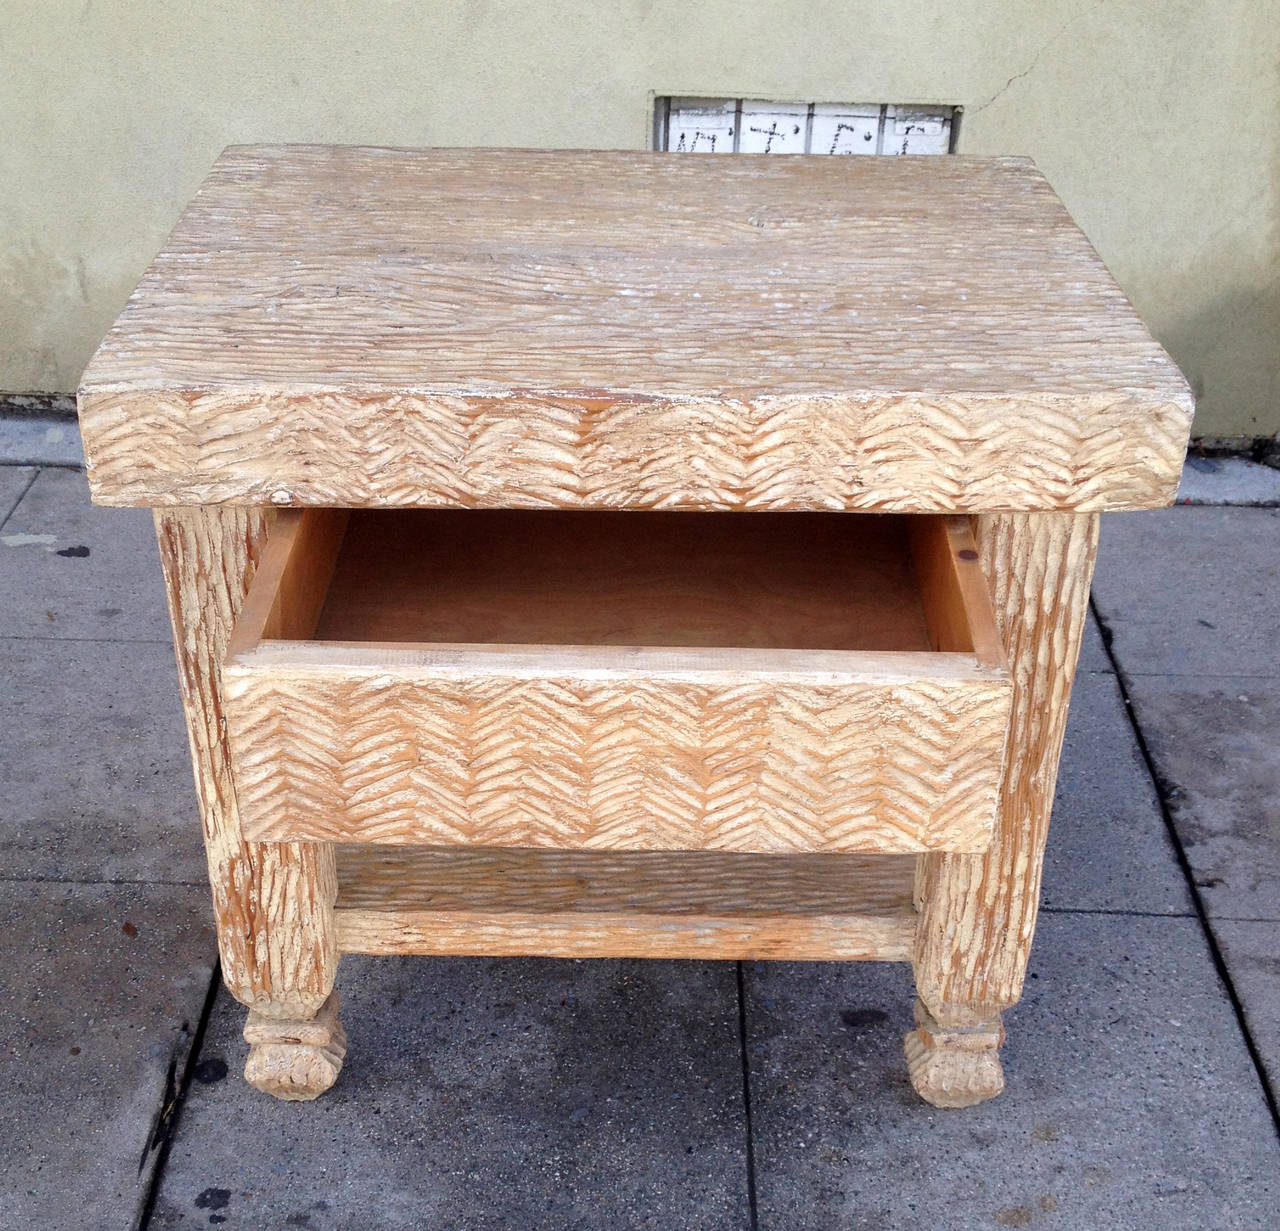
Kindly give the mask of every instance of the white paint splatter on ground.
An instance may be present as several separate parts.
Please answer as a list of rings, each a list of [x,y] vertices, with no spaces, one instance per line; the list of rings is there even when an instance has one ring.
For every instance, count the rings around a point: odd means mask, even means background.
[[[42,546],[48,551],[52,551],[57,540],[56,534],[36,534],[16,533],[0,536],[0,542],[9,547]]]

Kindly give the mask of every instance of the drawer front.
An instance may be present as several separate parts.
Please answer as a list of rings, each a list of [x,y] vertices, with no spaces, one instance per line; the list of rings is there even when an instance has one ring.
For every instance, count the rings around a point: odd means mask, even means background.
[[[487,670],[470,651],[408,652],[332,650],[299,647],[281,655],[282,661],[229,668],[224,683],[239,810],[250,839],[533,847],[758,851],[980,851],[989,843],[1009,708],[1008,678],[948,677],[937,663],[917,677],[806,671],[679,670],[640,661],[629,672],[591,670],[594,651],[582,651],[579,662],[519,675],[502,662]]]
[[[223,671],[225,709],[241,823],[248,839],[576,849],[867,852],[980,851],[989,843],[1002,769],[1012,690],[965,518],[766,520],[762,514],[704,523],[695,516],[561,514],[384,514],[310,510],[280,514],[245,603]]]

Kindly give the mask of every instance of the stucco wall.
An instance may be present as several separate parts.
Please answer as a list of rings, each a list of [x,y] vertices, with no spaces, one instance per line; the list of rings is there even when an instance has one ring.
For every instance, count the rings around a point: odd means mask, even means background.
[[[1274,0],[1107,0],[1065,5],[1038,0],[926,0],[913,4],[836,0],[755,5],[716,0],[526,0],[403,0],[183,3],[160,0],[4,0],[0,22],[0,391],[66,391],[219,149],[230,142],[279,141],[644,147],[653,93],[807,100],[959,103],[965,107],[960,148],[965,153],[1013,152],[1033,155],[1201,397],[1196,433],[1257,435],[1280,431],[1280,70],[1280,25]]]

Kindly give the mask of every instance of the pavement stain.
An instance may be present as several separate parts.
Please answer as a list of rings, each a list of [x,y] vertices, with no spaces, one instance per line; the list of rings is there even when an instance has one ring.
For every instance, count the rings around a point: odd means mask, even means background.
[[[879,1025],[889,1020],[889,1015],[887,1011],[877,1008],[862,1008],[843,1011],[840,1015],[840,1019],[845,1026],[855,1030]]]
[[[994,1215],[994,1221],[1001,1226],[1022,1228],[1030,1226],[1034,1216],[1034,1209],[1030,1206],[1009,1206],[998,1209]]]
[[[1234,960],[1242,966],[1280,979],[1280,956],[1275,956],[1252,954],[1246,952],[1237,955]]]
[[[52,546],[57,540],[57,536],[53,534],[12,533],[12,534],[0,535],[0,543],[13,548],[29,546],[40,546],[48,550],[53,550]]]
[[[1197,687],[1149,676],[1134,681],[1134,709],[1147,737],[1161,791],[1190,864],[1194,884],[1204,893],[1210,916],[1266,918],[1276,916],[1280,890],[1280,835],[1276,831],[1274,802],[1280,777],[1275,731],[1280,728],[1280,690],[1273,681],[1228,676]]]
[[[195,1198],[193,1203],[198,1209],[221,1210],[228,1206],[232,1195],[230,1189],[219,1187],[208,1187],[201,1191]]]
[[[228,1074],[228,1066],[225,1060],[217,1057],[212,1057],[200,1061],[196,1066],[193,1073],[195,1080],[205,1085],[210,1085],[225,1079]]]
[[[78,544],[56,549],[57,535],[45,533],[14,533],[0,536],[0,543],[12,548],[29,547],[41,547],[48,552],[64,558],[88,558],[91,554],[91,548],[83,544]]]
[[[316,1200],[308,1210],[297,1211],[287,1216],[284,1222],[285,1227],[292,1227],[311,1228],[316,1225],[312,1222],[313,1212],[322,1214],[328,1211],[329,1207],[328,1203],[323,1200]]]
[[[1270,698],[1229,689],[1208,694],[1186,690],[1172,690],[1160,700],[1148,739],[1158,761],[1170,766],[1180,760],[1175,742],[1180,734],[1167,719],[1174,714],[1194,714],[1198,745],[1195,762],[1196,782],[1162,782],[1186,843],[1190,846],[1215,836],[1218,831],[1200,822],[1195,804],[1197,796],[1228,803],[1231,835],[1250,841],[1265,841],[1272,835],[1272,813],[1276,789],[1275,769],[1267,758],[1280,717]],[[1156,698],[1143,698],[1144,708],[1156,710]]]
[[[1021,1228],[1031,1226],[1035,1219],[1037,1212],[1050,1213],[1057,1211],[1058,1203],[1053,1194],[1044,1194],[1038,1198],[1034,1206],[1030,1205],[1007,1206],[997,1209],[993,1216],[994,1222],[1000,1226]]]

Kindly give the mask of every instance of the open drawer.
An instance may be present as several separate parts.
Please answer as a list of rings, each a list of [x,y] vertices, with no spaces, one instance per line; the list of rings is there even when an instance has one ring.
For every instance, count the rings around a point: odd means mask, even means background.
[[[249,839],[640,850],[909,852],[982,850],[990,839],[1010,708],[1011,685],[968,520],[960,517],[814,514],[307,509],[279,512],[240,615],[222,676],[240,822]]]

